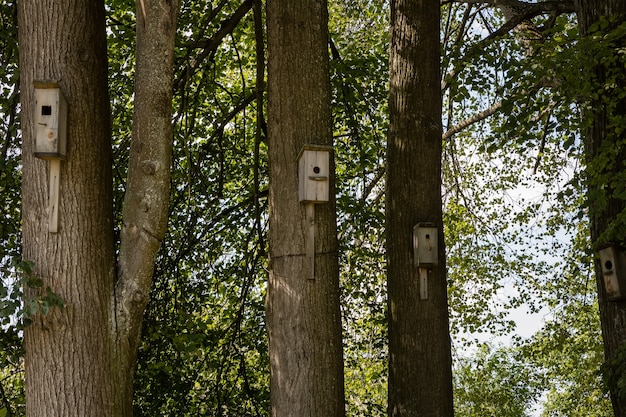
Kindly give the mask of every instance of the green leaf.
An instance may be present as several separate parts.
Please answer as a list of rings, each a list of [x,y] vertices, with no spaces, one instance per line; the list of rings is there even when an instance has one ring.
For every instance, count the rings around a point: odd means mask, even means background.
[[[28,317],[35,315],[39,310],[40,306],[39,302],[35,299],[30,299],[25,303],[24,314],[27,318]]]

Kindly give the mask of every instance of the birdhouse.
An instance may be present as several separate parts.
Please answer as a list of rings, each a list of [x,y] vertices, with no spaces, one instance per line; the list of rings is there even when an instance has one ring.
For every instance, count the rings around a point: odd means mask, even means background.
[[[305,145],[298,156],[299,188],[299,201],[307,203],[321,203],[329,201],[330,167],[330,155],[333,147],[317,145]]]
[[[304,204],[306,215],[305,219],[307,232],[305,245],[307,256],[310,260],[310,272],[309,279],[315,279],[315,204],[329,202],[330,186],[330,157],[333,147],[320,145],[305,145],[298,155],[299,197],[299,201]]]
[[[616,301],[626,299],[626,254],[615,246],[608,246],[598,251],[600,260],[607,298],[612,301]]]
[[[414,265],[420,268],[434,266],[438,265],[438,230],[433,223],[419,223],[414,226],[413,233]]]
[[[35,112],[34,116],[35,128],[35,148],[34,155],[39,158],[48,160],[65,159],[67,150],[67,103],[61,91],[59,84],[53,81],[37,81],[34,83],[35,91]]]

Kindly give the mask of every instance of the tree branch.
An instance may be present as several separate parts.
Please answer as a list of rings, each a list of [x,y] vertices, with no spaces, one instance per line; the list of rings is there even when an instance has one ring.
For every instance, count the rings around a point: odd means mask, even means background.
[[[530,3],[518,0],[441,0],[441,5],[454,3],[475,4],[481,4],[496,7],[515,9],[513,16],[504,23],[505,24],[475,45],[476,46],[482,46],[488,41],[504,35],[526,20],[531,19],[539,15],[550,12],[559,14],[566,13],[573,13],[578,10],[573,0],[552,0],[536,3]]]
[[[237,26],[241,20],[252,8],[254,3],[253,0],[246,0],[239,6],[232,16],[223,21],[219,29],[211,38],[197,41],[184,45],[191,50],[196,49],[202,49],[202,52],[195,58],[191,58],[189,52],[185,58],[188,62],[186,68],[174,82],[175,89],[181,88],[184,85],[183,82],[189,79],[199,65],[203,61],[218,48],[224,38],[232,32]]]
[[[573,0],[550,0],[537,3],[530,3],[518,0],[441,0],[441,5],[457,3],[473,5],[477,4],[512,9],[513,13],[509,13],[509,17],[503,25],[475,44],[470,47],[468,52],[457,61],[464,62],[466,58],[484,47],[495,39],[505,35],[512,30],[526,21],[545,13],[552,13],[554,18],[557,14],[574,13],[578,10]],[[458,68],[452,68],[443,79],[441,84],[442,92],[450,86],[450,82],[456,75]]]
[[[442,140],[447,140],[455,134],[475,123],[485,119],[490,116],[494,114],[501,109],[502,105],[502,101],[500,101],[481,112],[477,113],[470,117],[462,121],[456,125],[446,131],[442,136]]]
[[[536,175],[541,162],[542,157],[545,150],[546,143],[549,129],[550,119],[552,111],[552,108],[550,108],[547,115],[546,120],[543,127],[542,136],[537,155],[535,164],[533,170],[533,175]]]
[[[208,49],[215,48],[221,41],[224,38],[231,33],[241,20],[253,6],[253,0],[245,0],[228,19],[224,20],[216,33],[209,39],[200,40],[184,45],[190,48],[195,48]]]
[[[121,373],[120,380],[126,382],[120,390],[125,409],[123,415],[132,415],[132,376],[140,338],[142,318],[149,296],[156,257],[166,231],[169,207],[170,175],[172,156],[172,93],[174,51],[179,2],[175,0],[164,2],[157,0],[144,0],[146,19],[138,22],[137,29],[135,91],[135,104],[133,120],[133,129],[129,162],[128,179],[123,207],[123,226],[120,233],[120,244],[117,282],[115,286],[115,314],[114,321],[119,363],[116,368]]]
[[[572,0],[551,0],[534,3],[518,0],[441,0],[440,4],[443,5],[455,3],[472,4],[481,4],[496,7],[510,7],[538,14],[549,12],[566,13],[572,13],[577,11],[576,3]]]
[[[265,247],[264,234],[262,228],[262,214],[259,200],[260,186],[260,145],[263,137],[267,138],[265,130],[265,119],[263,110],[264,98],[265,70],[265,57],[264,40],[263,19],[262,15],[263,11],[263,4],[262,0],[254,0],[254,16],[255,38],[256,60],[256,118],[255,140],[254,151],[254,197],[255,219],[261,254],[265,254]]]

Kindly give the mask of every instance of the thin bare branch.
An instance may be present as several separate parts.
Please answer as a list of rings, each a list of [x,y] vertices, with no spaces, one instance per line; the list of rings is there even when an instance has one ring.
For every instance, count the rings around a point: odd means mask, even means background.
[[[553,19],[560,14],[577,12],[576,4],[571,0],[552,0],[536,3],[530,3],[518,0],[441,0],[441,5],[457,3],[455,4],[483,5],[497,7],[508,8],[510,12],[509,17],[503,25],[472,46],[466,54],[457,62],[462,62],[474,52],[483,48],[494,40],[505,35],[526,21],[533,18],[546,13],[551,13]],[[451,82],[457,74],[458,68],[453,68],[443,77],[441,86],[443,92],[450,86]]]
[[[210,39],[205,39],[193,42],[184,46],[190,49],[185,60],[187,63],[186,68],[183,69],[174,83],[174,88],[178,89],[183,87],[186,80],[190,78],[204,60],[217,50],[223,39],[233,31],[239,23],[253,7],[253,0],[245,0],[228,19],[224,20],[219,29]],[[196,49],[202,49],[202,52],[196,57],[191,56],[192,51]]]
[[[549,12],[568,13],[572,13],[577,11],[576,3],[572,0],[551,0],[534,3],[518,0],[441,0],[440,4],[443,5],[455,3],[472,4],[481,4],[496,7],[503,7],[501,6],[516,8],[522,10],[539,14]]]
[[[502,106],[502,101],[500,101],[486,109],[481,112],[477,113],[470,117],[462,121],[456,125],[446,131],[442,136],[442,140],[447,140],[455,134],[459,132],[473,124],[485,119],[490,116],[494,114],[500,110]]]

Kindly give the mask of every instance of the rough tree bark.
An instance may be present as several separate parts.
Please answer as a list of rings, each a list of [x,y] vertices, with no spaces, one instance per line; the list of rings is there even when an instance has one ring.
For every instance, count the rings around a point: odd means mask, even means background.
[[[271,368],[270,399],[271,415],[275,417],[306,416],[339,417],[344,415],[343,365],[338,280],[338,264],[333,165],[331,157],[330,184],[330,201],[315,206],[315,279],[309,279],[312,273],[310,263],[305,253],[307,226],[304,204],[299,203],[297,155],[305,144],[332,145],[332,139],[327,30],[327,8],[325,0],[267,0],[268,58],[268,112],[270,180],[270,241],[270,272],[267,301],[267,320]]]
[[[390,125],[388,138],[386,208],[389,328],[389,416],[453,416],[451,361],[444,246],[442,226],[441,171],[441,105],[439,55],[439,30],[440,6],[438,0],[413,1],[409,0],[396,0],[391,2],[390,91]],[[421,299],[419,269],[414,266],[412,238],[413,226],[421,222],[434,223],[438,229],[438,265],[427,269],[427,299]]]
[[[134,371],[144,311],[149,298],[155,260],[166,230],[169,207],[170,170],[172,154],[172,110],[174,46],[179,0],[139,0],[137,4],[137,28],[136,65],[133,128],[128,178],[124,203],[118,269],[118,280],[115,287],[115,334],[120,378],[124,383],[121,392],[123,404],[132,407],[132,376]],[[132,408],[124,410],[124,415],[132,415]]]
[[[23,139],[23,258],[34,263],[36,275],[65,301],[66,307],[46,316],[37,315],[24,333],[27,390],[26,401],[27,415],[42,417],[99,415],[105,410],[116,411],[114,388],[112,316],[110,305],[115,275],[112,198],[110,120],[107,86],[106,40],[104,26],[104,6],[90,1],[37,1],[18,2],[22,123]],[[34,158],[34,92],[33,81],[43,79],[58,80],[69,106],[68,157],[61,167],[59,210],[59,233],[48,233],[48,162]]]
[[[171,107],[173,42],[178,5],[176,1],[144,0],[138,2],[138,50],[135,124],[118,267],[113,231],[110,113],[107,85],[107,59],[104,2],[97,0],[25,0],[18,3],[23,148],[23,258],[35,264],[35,274],[65,301],[66,307],[45,316],[38,315],[25,331],[27,416],[132,416],[132,377],[143,312],[147,300],[154,261],[166,226],[171,145]],[[48,188],[47,162],[34,158],[34,86],[34,80],[57,80],[68,102],[68,156],[61,166],[58,233],[48,233]]]
[[[623,145],[626,133],[616,134],[616,123],[623,128],[623,118],[626,113],[626,100],[622,97],[626,82],[626,71],[622,68],[606,68],[599,65],[594,70],[598,85],[602,90],[600,98],[590,103],[592,107],[583,115],[586,119],[585,150],[589,181],[589,192],[591,240],[596,245],[605,233],[626,209],[626,201],[613,195],[615,188],[610,181],[626,171],[626,150]],[[596,261],[596,279],[598,291],[598,299],[605,355],[607,361],[615,359],[626,349],[626,301],[609,301],[607,295],[601,267]],[[610,30],[623,21],[626,14],[626,2],[622,0],[577,0],[579,27],[582,34],[586,35],[593,24],[603,17],[618,19],[604,30]],[[615,417],[626,417],[626,398],[618,393],[618,388],[613,388],[610,393]],[[617,88],[604,88],[602,84],[607,71],[618,76]],[[626,243],[626,237],[609,232],[612,236],[603,236],[602,240],[608,240],[623,247]],[[606,149],[611,149],[614,154],[608,161],[606,157]],[[609,184],[598,182],[595,177],[610,179]],[[606,200],[593,197],[605,191]]]

